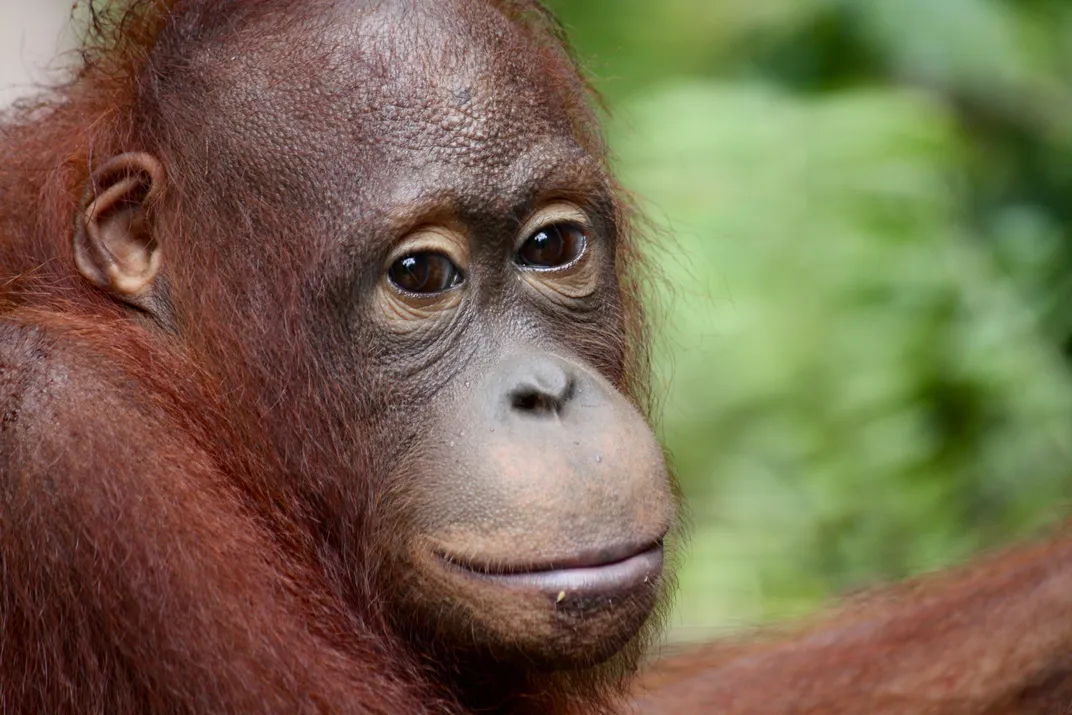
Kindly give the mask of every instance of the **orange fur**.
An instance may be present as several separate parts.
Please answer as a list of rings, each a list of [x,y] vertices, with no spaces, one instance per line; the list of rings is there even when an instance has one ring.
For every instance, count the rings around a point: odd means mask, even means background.
[[[1048,542],[1014,549],[968,566],[926,577],[858,600],[787,635],[771,633],[750,643],[723,643],[673,655],[652,665],[636,686],[637,712],[653,714],[699,712],[727,715],[1066,715],[1072,711],[1072,541],[1067,534]]]

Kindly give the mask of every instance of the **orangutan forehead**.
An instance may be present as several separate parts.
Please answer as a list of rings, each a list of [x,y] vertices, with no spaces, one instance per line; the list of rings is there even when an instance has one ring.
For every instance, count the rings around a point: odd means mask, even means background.
[[[332,4],[325,12],[325,22],[321,27],[342,40],[342,45],[378,51],[394,67],[408,67],[426,76],[440,72],[479,68],[486,72],[498,67],[531,65],[539,60],[534,40],[542,34],[539,29],[499,10],[497,3],[461,2],[454,0],[395,0],[374,2],[351,0]],[[413,65],[399,65],[399,61],[411,61]]]
[[[424,126],[422,132],[443,134],[437,145],[471,151],[490,139],[511,139],[493,127],[515,126],[523,131],[569,132],[568,92],[574,82],[573,68],[560,56],[535,41],[530,33],[489,6],[445,0],[378,3],[370,8],[367,3],[342,3],[336,7],[337,21],[332,25],[340,40],[334,45],[335,68],[343,70],[333,78],[352,91],[354,110],[373,109],[380,119],[393,124],[404,117]]]
[[[244,174],[274,172],[270,184],[283,187],[291,176],[298,188],[330,181],[367,185],[370,171],[381,173],[386,169],[446,185],[463,177],[470,188],[487,185],[489,195],[514,175],[518,159],[548,145],[600,154],[584,133],[588,110],[581,85],[566,55],[490,5],[442,0],[392,0],[388,2],[341,2],[322,6],[322,13],[302,23],[272,23],[258,17],[229,41],[184,65],[204,88],[198,92],[198,118],[170,115],[183,132],[184,146],[209,146],[214,154],[244,165]],[[188,141],[190,131],[206,133],[206,140]],[[348,176],[351,167],[362,166],[361,176]],[[324,175],[323,166],[332,166],[331,177]]]
[[[191,32],[197,39],[183,38],[186,49],[195,45],[194,56],[170,57],[161,69],[191,70],[199,77],[222,80],[223,86],[236,84],[244,77],[265,74],[284,82],[298,77],[321,89],[338,91],[379,90],[387,92],[400,86],[418,88],[426,94],[430,86],[442,88],[446,97],[478,92],[526,93],[559,85],[562,90],[585,93],[573,66],[563,50],[538,23],[517,21],[515,12],[501,12],[496,3],[460,2],[453,0],[343,0],[339,2],[314,1],[302,6],[301,21],[288,12],[298,13],[298,3],[276,13],[249,13],[243,22],[221,37],[219,28],[199,28]]]

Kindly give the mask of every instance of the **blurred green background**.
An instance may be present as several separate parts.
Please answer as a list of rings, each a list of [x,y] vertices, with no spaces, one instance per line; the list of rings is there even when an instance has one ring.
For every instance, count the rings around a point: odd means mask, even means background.
[[[1068,512],[1072,480],[1072,84],[1072,2],[1052,0],[551,0],[609,107],[608,131],[620,171],[660,229],[653,253],[664,275],[654,302],[660,337],[656,357],[661,424],[691,507],[693,528],[670,638],[689,639],[804,613],[837,595],[967,559],[977,551],[1041,530]]]

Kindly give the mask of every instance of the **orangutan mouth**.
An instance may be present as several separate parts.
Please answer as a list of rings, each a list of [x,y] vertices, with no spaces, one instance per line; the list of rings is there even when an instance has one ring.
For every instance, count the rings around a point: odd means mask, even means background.
[[[440,556],[452,568],[472,576],[513,588],[537,590],[561,598],[569,596],[597,596],[634,590],[644,584],[654,583],[661,577],[664,561],[664,547],[661,539],[641,547],[618,547],[583,553],[541,564],[509,565],[481,565]]]

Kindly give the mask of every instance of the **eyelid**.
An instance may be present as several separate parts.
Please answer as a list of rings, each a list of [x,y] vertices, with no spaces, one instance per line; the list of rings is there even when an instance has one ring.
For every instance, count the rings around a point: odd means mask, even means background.
[[[578,206],[570,202],[558,201],[547,205],[537,210],[523,223],[516,240],[514,250],[519,250],[529,238],[541,229],[552,225],[564,223],[576,224],[583,228],[586,235],[590,238],[591,228],[591,220],[587,213]]]
[[[408,256],[420,253],[435,253],[444,255],[454,263],[464,274],[468,271],[469,250],[467,237],[458,231],[442,226],[428,226],[412,232],[397,243],[388,254],[384,264],[383,272],[386,273],[395,262]]]

